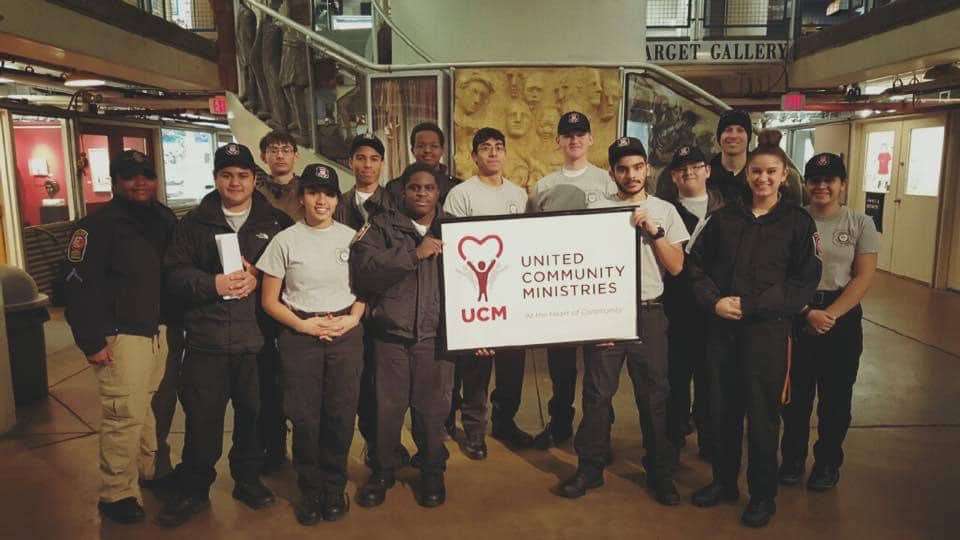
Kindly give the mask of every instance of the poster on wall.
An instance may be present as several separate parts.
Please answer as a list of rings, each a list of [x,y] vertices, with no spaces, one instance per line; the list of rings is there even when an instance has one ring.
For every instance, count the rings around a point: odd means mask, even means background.
[[[880,192],[885,193],[889,191],[892,169],[895,165],[893,158],[895,131],[877,131],[868,134],[866,154],[863,177],[863,188],[865,192]]]
[[[907,181],[905,195],[937,197],[939,193],[944,135],[944,126],[911,129]]]
[[[883,216],[885,193],[868,191],[865,195],[865,214],[873,219],[875,224],[876,229],[879,233],[883,234]]]
[[[564,112],[579,111],[588,117],[595,142],[588,155],[591,162],[602,168],[608,168],[606,148],[617,136],[622,91],[619,70],[581,67],[560,67],[556,68],[493,68],[456,70],[454,74],[454,131],[455,137],[454,160],[456,176],[466,179],[477,172],[471,156],[472,137],[481,127],[493,127],[505,133],[507,154],[504,169],[504,176],[531,192],[539,179],[561,167],[562,157],[556,141],[559,118]]]
[[[632,208],[611,209],[529,215],[459,219],[441,221],[443,318],[446,330],[445,347],[447,351],[471,351],[481,348],[518,347],[564,343],[604,342],[638,338],[639,269],[638,254],[639,236],[631,222]],[[604,242],[597,242],[597,231],[603,231]]]
[[[111,192],[111,181],[109,169],[109,156],[107,148],[91,148],[87,151],[89,163],[89,168],[93,191],[100,193],[107,193]]]

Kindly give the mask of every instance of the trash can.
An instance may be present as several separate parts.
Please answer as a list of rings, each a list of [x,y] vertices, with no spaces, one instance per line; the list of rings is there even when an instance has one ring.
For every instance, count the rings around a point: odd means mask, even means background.
[[[0,282],[2,286],[14,397],[17,405],[26,404],[46,398],[48,394],[48,386],[44,329],[44,323],[50,318],[47,309],[49,302],[47,295],[39,293],[38,288],[32,277],[20,268],[7,265],[0,265]]]

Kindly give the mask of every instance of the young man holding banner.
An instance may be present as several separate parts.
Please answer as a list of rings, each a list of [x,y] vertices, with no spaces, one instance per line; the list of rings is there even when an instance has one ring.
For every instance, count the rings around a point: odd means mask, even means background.
[[[562,114],[557,127],[557,143],[563,155],[564,163],[561,169],[544,177],[538,181],[529,202],[529,211],[534,212],[580,210],[617,193],[617,188],[606,171],[590,163],[588,159],[588,152],[594,143],[588,116],[576,111],[570,111]],[[544,450],[566,441],[573,435],[574,406],[577,374],[577,346],[555,346],[547,348],[548,366],[553,393],[548,405],[550,420],[541,433],[536,436],[534,446]],[[614,415],[611,409],[611,422]]]
[[[492,436],[521,449],[532,446],[533,438],[517,426],[514,419],[520,405],[526,352],[521,349],[497,352],[481,348],[473,355],[458,360],[457,371],[463,383],[463,397],[461,405],[461,419],[466,437],[464,451],[469,459],[482,460],[488,455],[485,440],[487,392],[494,363],[496,367],[496,390],[491,394],[492,409]],[[466,217],[523,213],[527,205],[527,193],[502,175],[506,155],[505,136],[498,130],[487,127],[477,131],[472,142],[472,156],[478,167],[478,174],[452,189],[444,205],[444,211],[457,217]]]
[[[618,385],[620,372],[625,359],[634,388],[646,455],[643,460],[650,485],[658,502],[670,506],[680,504],[680,497],[673,482],[671,468],[674,450],[666,433],[666,403],[669,390],[667,362],[667,322],[661,302],[663,291],[663,271],[677,276],[683,268],[683,243],[690,237],[676,209],[670,204],[645,192],[647,172],[646,152],[641,142],[635,138],[623,137],[614,142],[608,149],[610,173],[619,191],[605,200],[590,204],[591,208],[619,206],[635,207],[632,220],[641,231],[642,239],[639,249],[641,298],[639,340],[585,346],[583,404],[583,417],[573,443],[579,458],[577,473],[559,486],[558,495],[569,498],[576,498],[603,484],[603,470],[610,443],[610,406]]]

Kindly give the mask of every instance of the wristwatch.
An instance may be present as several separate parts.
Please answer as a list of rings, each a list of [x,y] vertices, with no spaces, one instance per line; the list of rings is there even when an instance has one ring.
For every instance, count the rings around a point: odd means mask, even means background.
[[[656,240],[664,237],[665,235],[665,231],[663,227],[658,225],[656,233],[650,236],[652,240]]]

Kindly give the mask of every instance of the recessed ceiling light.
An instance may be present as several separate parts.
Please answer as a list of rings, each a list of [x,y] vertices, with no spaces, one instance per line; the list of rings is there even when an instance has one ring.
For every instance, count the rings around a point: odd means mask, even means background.
[[[92,74],[83,72],[71,72],[66,78],[63,84],[68,87],[87,87],[104,85],[106,81]]]

